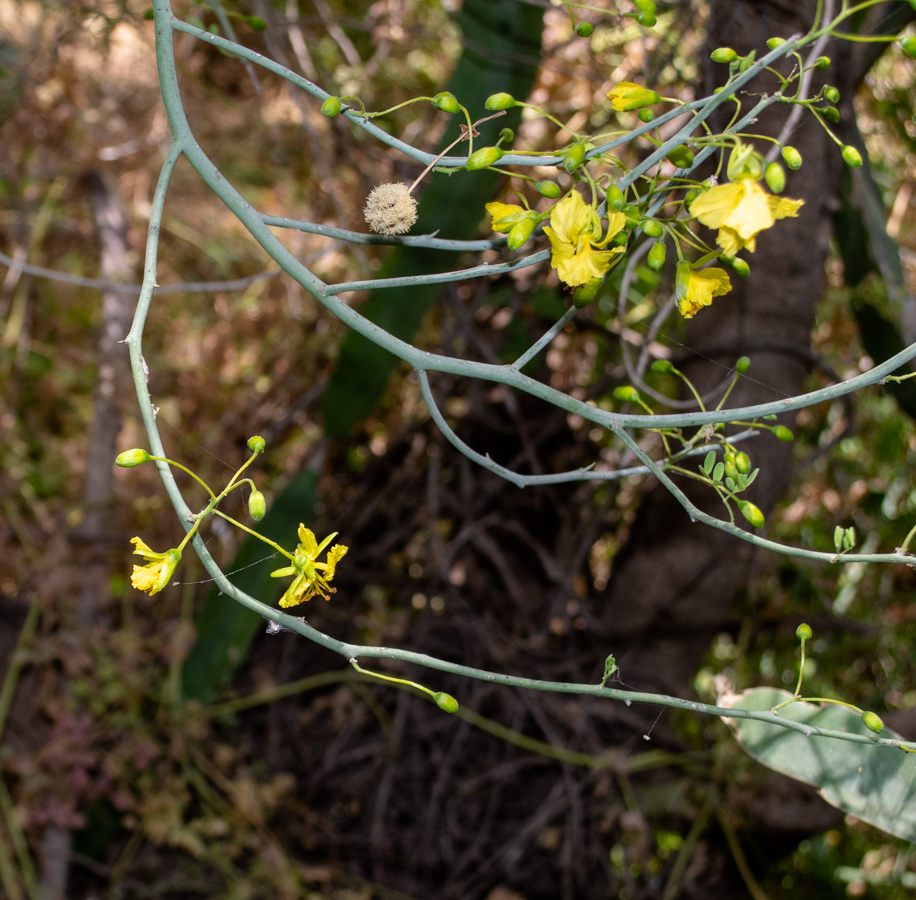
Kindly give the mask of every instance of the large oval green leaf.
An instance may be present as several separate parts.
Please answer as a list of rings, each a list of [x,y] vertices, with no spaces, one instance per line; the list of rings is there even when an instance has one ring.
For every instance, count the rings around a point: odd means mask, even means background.
[[[728,720],[740,744],[754,758],[769,768],[816,787],[828,803],[891,834],[910,841],[916,841],[916,755],[893,747],[856,743],[813,735],[809,736],[763,722],[747,719]],[[832,704],[818,705],[796,702],[778,711],[781,717],[816,727],[878,737],[865,728],[861,716],[851,710]],[[721,699],[720,704],[729,708],[752,710],[769,710],[792,696],[788,692],[771,688],[757,688]],[[886,728],[880,738],[901,738]]]

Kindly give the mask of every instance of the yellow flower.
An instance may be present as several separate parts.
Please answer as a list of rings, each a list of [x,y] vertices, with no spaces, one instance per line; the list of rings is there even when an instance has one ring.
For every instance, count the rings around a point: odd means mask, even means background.
[[[624,247],[615,247],[609,250],[601,249],[621,231],[626,223],[626,216],[620,212],[608,212],[608,232],[602,240],[602,224],[595,208],[585,204],[580,194],[574,191],[556,205],[551,212],[549,227],[545,226],[544,230],[550,240],[552,247],[551,266],[557,270],[560,280],[571,287],[579,287],[604,276],[610,267],[614,256],[624,252]]]
[[[522,206],[497,202],[486,203],[486,209],[492,218],[492,230],[499,233],[508,233],[515,225],[531,216],[531,212]]]
[[[134,553],[150,561],[143,566],[134,565],[131,577],[131,582],[134,588],[153,595],[162,590],[167,584],[181,559],[181,551],[177,549],[171,549],[163,553],[152,551],[139,537],[135,537],[130,540],[135,546]]]
[[[631,82],[624,81],[617,84],[607,95],[615,111],[632,111],[650,106],[660,101],[660,97],[656,92]]]
[[[710,305],[714,297],[726,294],[732,289],[728,274],[722,269],[714,267],[696,271],[692,270],[688,261],[682,261],[677,264],[675,292],[679,310],[684,318],[691,318],[702,308]]]
[[[299,543],[292,560],[292,565],[282,568],[271,573],[271,577],[277,578],[295,575],[294,580],[284,594],[279,603],[281,607],[288,608],[309,600],[314,596],[321,596],[328,600],[330,594],[336,590],[327,584],[333,579],[336,565],[347,552],[348,548],[342,545],[335,545],[328,551],[326,563],[317,562],[317,558],[338,533],[333,533],[324,539],[319,546],[313,532],[301,523],[298,530]]]
[[[713,187],[696,198],[690,206],[690,213],[706,226],[718,230],[716,242],[728,255],[734,256],[742,249],[755,250],[755,241],[757,234],[773,225],[777,219],[796,216],[804,201],[778,197],[767,194],[753,178],[742,178],[737,181]]]

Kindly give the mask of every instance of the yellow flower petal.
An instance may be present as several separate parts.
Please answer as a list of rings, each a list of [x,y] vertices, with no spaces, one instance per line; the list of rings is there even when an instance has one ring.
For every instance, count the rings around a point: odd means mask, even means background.
[[[336,567],[336,565],[340,560],[348,551],[348,547],[343,545],[336,545],[328,551],[327,562],[327,566],[325,578],[328,582],[333,578]]]
[[[168,583],[177,566],[181,559],[181,552],[177,549],[171,549],[163,553],[153,551],[140,538],[136,537],[130,540],[135,546],[134,553],[151,561],[142,566],[134,564],[131,576],[131,583],[134,588],[148,593],[152,596],[162,590]]]
[[[613,257],[623,252],[624,248],[616,247],[609,250],[599,249],[618,233],[626,224],[626,217],[620,213],[612,213],[609,217],[608,235],[603,240],[601,222],[594,208],[586,204],[579,193],[573,192],[557,204],[551,212],[550,223],[544,230],[550,240],[552,247],[551,266],[557,270],[560,280],[571,287],[578,287],[604,275],[610,267]]]

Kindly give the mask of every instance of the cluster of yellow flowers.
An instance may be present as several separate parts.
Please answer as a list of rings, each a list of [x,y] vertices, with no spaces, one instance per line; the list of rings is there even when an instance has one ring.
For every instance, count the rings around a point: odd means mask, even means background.
[[[716,242],[722,252],[709,254],[699,264],[692,264],[682,258],[678,264],[675,290],[679,311],[686,318],[690,318],[714,299],[731,291],[731,279],[723,268],[701,266],[717,255],[728,257],[727,262],[734,267],[734,257],[742,250],[755,252],[757,236],[780,219],[796,216],[804,201],[778,197],[768,193],[759,183],[763,175],[762,160],[751,147],[735,141],[729,165],[729,182],[702,190],[689,203],[690,217],[717,232]],[[587,288],[593,297],[597,287],[626,250],[626,241],[619,238],[628,226],[628,216],[611,205],[603,217],[599,215],[596,185],[586,171],[585,175],[592,188],[593,200],[589,205],[575,187],[549,211],[549,224],[543,227],[551,245],[551,265],[562,283],[573,289]],[[510,249],[518,249],[547,215],[519,205],[495,202],[485,206],[492,218],[492,230],[508,235]],[[640,110],[647,112],[646,121],[651,120],[651,112],[645,109],[661,100],[656,92],[630,82],[621,82],[607,94],[613,108],[621,112]],[[664,262],[664,248],[662,244],[660,261],[656,269]],[[693,159],[687,147],[680,149]],[[664,231],[656,222],[659,236]]]

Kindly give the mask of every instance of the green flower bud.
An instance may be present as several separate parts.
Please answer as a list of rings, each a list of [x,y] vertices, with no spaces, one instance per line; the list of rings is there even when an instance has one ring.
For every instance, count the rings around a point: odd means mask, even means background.
[[[674,370],[674,366],[668,359],[659,359],[654,361],[651,367],[652,371],[659,374],[671,374]]]
[[[584,162],[586,151],[585,145],[581,143],[576,143],[564,149],[561,154],[564,158],[564,167],[568,173],[573,173]]]
[[[721,47],[713,51],[710,56],[712,61],[718,63],[730,63],[736,60],[738,56],[735,50],[729,47]]]
[[[749,523],[755,528],[760,528],[764,526],[765,522],[764,516],[757,506],[749,501],[741,500],[737,504],[740,512]]]
[[[863,722],[868,729],[877,734],[880,734],[884,727],[882,719],[876,714],[872,712],[865,712],[863,715]]]
[[[656,219],[645,219],[640,222],[640,228],[647,237],[656,238],[660,238],[664,233],[664,228]]]
[[[839,122],[840,118],[839,111],[834,107],[829,106],[825,107],[822,107],[817,110],[824,119],[830,123],[835,124]]]
[[[830,66],[831,62],[830,58],[826,56],[819,56],[814,63],[814,67],[819,70],[825,70]]]
[[[461,107],[455,95],[450,92],[446,91],[435,94],[433,101],[433,105],[440,110],[452,114],[460,112]]]
[[[576,289],[573,299],[574,305],[579,309],[584,309],[593,302],[597,295],[598,291],[604,282],[604,277],[599,277],[590,280],[584,285]]]
[[[684,203],[689,207],[697,197],[700,193],[696,190],[692,189],[685,194]]]
[[[152,8],[145,10],[145,11],[143,16],[144,20],[150,21],[154,20],[154,12]]]
[[[637,12],[656,13],[656,4],[655,0],[634,0],[634,5]]]
[[[666,244],[664,240],[656,240],[650,249],[647,256],[647,264],[652,271],[660,271],[664,266],[666,258]]]
[[[561,188],[554,182],[547,180],[542,180],[534,184],[534,189],[542,195],[551,199],[555,199],[559,197],[561,193]]]
[[[329,96],[323,103],[320,109],[321,113],[326,117],[330,118],[340,114],[342,107],[342,103],[339,97],[333,96]]]
[[[901,39],[900,44],[903,51],[906,56],[912,59],[916,59],[916,36],[910,35]]]
[[[259,453],[264,451],[266,443],[262,436],[253,436],[248,440],[247,445],[249,450],[254,453]]]
[[[809,641],[812,637],[812,629],[805,622],[797,626],[796,635],[801,641]]]
[[[498,141],[501,143],[510,143],[514,141],[515,135],[514,131],[509,128],[502,128],[499,134]]]
[[[843,146],[842,155],[843,160],[851,167],[856,168],[861,167],[863,163],[862,157],[856,148],[850,145]]]
[[[528,217],[512,226],[508,233],[507,240],[507,245],[509,249],[516,250],[522,247],[530,237],[537,223],[536,217]]]
[[[255,490],[249,495],[248,502],[249,513],[254,521],[258,521],[262,520],[266,513],[266,502],[264,496],[261,492]]]
[[[133,449],[123,452],[118,455],[116,459],[116,464],[120,467],[134,467],[149,461],[151,458],[149,453],[143,449]]]
[[[434,693],[434,700],[439,708],[448,713],[452,714],[458,711],[459,705],[456,699],[447,693],[441,692]]]
[[[611,185],[606,192],[606,199],[609,208],[615,211],[621,211],[626,203],[624,195],[620,188],[616,185]]]
[[[636,228],[639,223],[641,215],[640,209],[634,204],[625,203],[620,211],[625,214],[627,221],[627,227],[631,228]]]
[[[644,108],[639,110],[637,115],[640,121],[644,123],[651,123],[656,117],[655,112],[649,108]]]
[[[666,157],[670,162],[679,168],[689,169],[693,164],[694,158],[693,153],[687,145],[681,144],[671,150]]]
[[[735,464],[739,473],[747,475],[751,469],[751,462],[749,456],[743,452],[739,452],[735,454]]]
[[[801,155],[796,148],[789,146],[784,146],[781,152],[782,157],[790,169],[795,170],[799,170],[802,164],[802,159]]]
[[[791,430],[784,425],[781,424],[774,427],[772,434],[779,440],[785,442],[790,442],[794,440],[794,436]]]
[[[650,28],[655,26],[657,22],[657,18],[654,12],[641,12],[636,17],[637,23],[645,27]]]
[[[504,155],[503,151],[496,147],[492,146],[482,148],[474,152],[469,158],[466,164],[466,169],[470,171],[475,171],[488,168],[498,161]]]
[[[592,24],[588,22],[581,22],[576,25],[575,31],[578,36],[584,38],[589,38],[593,33],[594,29]]]
[[[775,38],[771,38],[767,41],[767,45],[770,50],[773,50],[782,45],[786,43],[785,39],[777,37],[773,37]]]
[[[726,455],[725,462],[725,472],[726,476],[734,481],[737,481],[738,471],[733,455]]]
[[[267,26],[265,21],[261,18],[253,15],[245,16],[247,24],[254,30],[260,32],[265,30]]]
[[[627,385],[622,385],[614,389],[613,396],[616,400],[623,402],[634,402],[639,399],[639,393],[634,387]]]
[[[785,187],[785,173],[781,165],[776,162],[772,162],[767,165],[765,172],[765,180],[767,185],[773,193],[781,193]]]
[[[743,356],[736,362],[735,367],[736,371],[740,374],[745,374],[749,370],[751,363],[750,357]]]
[[[734,272],[742,277],[748,277],[750,273],[750,268],[748,263],[744,260],[740,258],[723,255],[719,258],[721,262],[731,268]]]
[[[831,104],[837,104],[840,100],[840,92],[835,86],[825,86],[823,93],[824,98]]]
[[[504,92],[499,92],[489,96],[485,102],[485,108],[490,111],[497,111],[510,109],[517,105],[517,102],[511,94]]]

